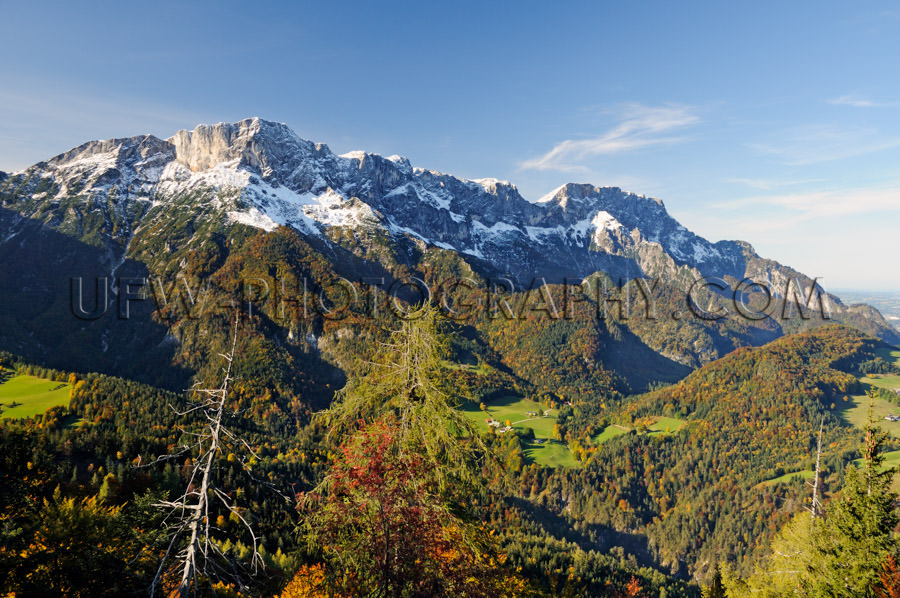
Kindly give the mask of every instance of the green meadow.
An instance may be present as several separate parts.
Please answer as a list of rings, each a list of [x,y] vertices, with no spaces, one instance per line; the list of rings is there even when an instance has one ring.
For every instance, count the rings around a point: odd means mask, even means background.
[[[646,434],[671,434],[680,430],[686,424],[685,420],[677,418],[662,416],[654,416],[651,423],[646,429]],[[607,426],[604,430],[592,438],[595,445],[599,445],[613,438],[630,432],[633,428],[616,424],[612,424]]]
[[[649,428],[649,434],[657,433],[668,434],[677,432],[684,426],[685,422],[684,420],[677,418],[660,416],[654,418],[654,422]]]
[[[862,428],[866,425],[868,418],[870,401],[864,392],[849,397],[849,401],[842,405],[837,406],[841,411],[841,415],[847,423]],[[872,415],[881,429],[894,436],[900,438],[900,421],[893,422],[883,419],[888,415],[900,415],[900,405],[891,402],[881,398],[876,398],[872,405]],[[900,389],[900,375],[884,374],[875,374],[862,377],[859,379],[864,388],[880,388],[891,390]],[[876,352],[885,359],[900,365],[900,349],[890,348],[882,348]]]
[[[814,471],[810,470],[803,470],[801,471],[797,471],[786,473],[780,476],[760,483],[759,486],[773,486],[782,483],[786,483],[798,479],[807,480],[812,479],[814,475]]]
[[[580,466],[573,454],[565,443],[553,440],[545,440],[540,444],[533,442],[527,443],[524,450],[526,457],[541,465],[548,467],[576,467]]]
[[[524,449],[526,457],[541,465],[550,467],[565,466],[578,466],[566,443],[551,440],[557,419],[558,409],[547,410],[539,403],[532,400],[514,396],[508,396],[484,403],[487,409],[483,411],[476,405],[471,405],[462,410],[475,425],[477,430],[486,431],[488,427],[486,420],[489,418],[498,421],[504,426],[508,421],[514,430],[532,429],[536,440],[543,442],[527,442]],[[549,411],[548,416],[543,415],[544,411]],[[539,415],[528,415],[535,412]]]
[[[613,425],[609,425],[600,433],[594,436],[592,440],[595,444],[599,445],[612,438],[628,433],[632,429],[614,424]]]
[[[52,381],[28,375],[19,375],[11,378],[0,384],[0,418],[24,418],[41,414],[51,407],[69,404],[70,396],[70,385],[62,382]]]

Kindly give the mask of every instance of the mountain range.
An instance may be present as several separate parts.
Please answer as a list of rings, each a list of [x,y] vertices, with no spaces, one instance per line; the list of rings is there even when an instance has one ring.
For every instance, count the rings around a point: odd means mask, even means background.
[[[493,179],[470,180],[412,166],[406,158],[357,152],[336,155],[325,145],[303,140],[285,125],[256,118],[183,130],[166,140],[149,135],[89,142],[18,172],[0,175],[0,369],[74,384],[69,403],[30,422],[45,438],[48,492],[62,482],[98,493],[105,478],[93,473],[95,460],[122,482],[123,498],[178,476],[176,467],[151,482],[142,469],[128,466],[175,446],[178,420],[169,403],[193,383],[216,380],[240,311],[232,400],[251,418],[263,474],[291,489],[311,488],[330,451],[314,416],[377,369],[399,329],[398,313],[413,311],[416,293],[376,293],[420,280],[436,289],[446,280],[469,280],[472,285],[448,286],[434,304],[488,306],[434,322],[435,381],[485,436],[497,461],[485,470],[503,490],[491,498],[482,520],[497,532],[510,564],[546,586],[563,579],[592,588],[586,595],[613,595],[637,580],[656,595],[700,595],[694,582],[712,579],[722,558],[748,574],[775,533],[799,508],[808,492],[798,477],[812,467],[816,433],[826,435],[827,494],[839,487],[842,467],[856,457],[864,375],[897,372],[899,353],[872,337],[900,346],[900,336],[875,307],[845,303],[799,271],[759,256],[747,242],[704,240],[671,217],[662,201],[610,187],[568,183],[535,202],[524,199],[513,184]],[[298,512],[279,495],[257,509],[271,549],[293,550],[289,522]],[[0,471],[11,480],[27,479],[35,459],[27,443],[12,435],[20,468]],[[337,310],[345,281],[353,282],[359,300]],[[599,293],[568,305],[575,284],[597,288]],[[885,385],[880,408],[893,411],[894,392]],[[306,291],[317,301],[326,309],[308,309]]]
[[[696,367],[744,344],[757,344],[816,323],[815,319],[786,321],[774,316],[789,298],[792,283],[801,294],[822,291],[823,307],[832,318],[897,344],[900,336],[874,307],[845,304],[800,272],[759,256],[746,241],[710,241],[695,234],[671,217],[660,200],[609,187],[567,183],[533,203],[523,198],[513,184],[493,179],[468,180],[411,165],[407,158],[358,152],[336,155],[326,145],[301,139],[285,125],[253,117],[239,122],[202,125],[164,140],[150,135],[89,142],[13,174],[0,173],[0,246],[5,279],[21,282],[6,289],[5,331],[0,334],[1,346],[28,355],[45,354],[65,336],[54,329],[62,319],[71,277],[176,276],[191,255],[208,254],[207,273],[232,250],[238,237],[289,229],[333,265],[356,263],[342,273],[420,271],[422,254],[447,251],[482,281],[505,276],[520,291],[539,281],[549,283],[578,282],[599,272],[615,282],[641,278],[658,280],[653,292],[670,297],[663,313],[667,316],[695,280],[722,279],[721,288],[710,297],[732,313],[720,322],[698,321],[657,325],[690,329],[692,341],[669,347],[644,321],[623,323],[657,353],[678,363]],[[116,322],[92,325],[92,342],[115,355],[107,369],[117,371],[115,363],[147,343],[138,338],[153,328],[154,347],[185,342],[177,333],[154,325],[130,336],[131,349],[113,350]],[[768,288],[775,306],[761,319],[742,319],[727,305],[733,288],[747,278]],[[751,304],[764,298],[758,288],[745,288]],[[78,323],[77,331],[83,337],[88,324]],[[710,338],[696,342],[701,332]],[[41,265],[29,264],[38,255]]]

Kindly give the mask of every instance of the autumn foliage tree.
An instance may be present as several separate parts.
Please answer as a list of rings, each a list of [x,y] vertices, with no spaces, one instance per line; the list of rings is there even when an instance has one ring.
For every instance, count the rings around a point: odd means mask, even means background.
[[[326,481],[327,494],[323,496],[314,493],[307,497],[307,503],[314,511],[314,536],[327,562],[331,563],[336,587],[352,589],[354,594],[391,596],[400,595],[406,589],[421,589],[438,584],[442,576],[439,555],[446,548],[442,523],[448,519],[428,479],[428,466],[421,457],[401,451],[396,442],[396,420],[388,418],[363,429],[342,446]]]
[[[895,557],[891,554],[882,565],[882,569],[879,575],[879,582],[875,589],[876,596],[879,598],[900,598],[900,568]]]
[[[456,408],[456,397],[447,388],[443,356],[446,346],[437,312],[426,305],[417,318],[403,321],[365,374],[350,382],[325,419],[333,436],[343,438],[328,473],[315,491],[305,495],[301,505],[306,514],[310,546],[328,565],[327,584],[344,594],[371,596],[495,596],[501,579],[507,587],[524,586],[508,575],[504,580],[502,562],[485,540],[491,536],[477,526],[466,507],[483,488],[476,462],[483,447],[465,417]]]
[[[311,516],[311,540],[328,566],[323,574],[319,568],[304,568],[288,587],[298,596],[302,587],[308,596],[327,591],[350,596],[452,596],[456,597],[527,596],[527,587],[523,580],[503,570],[503,558],[495,554],[485,542],[474,542],[462,529],[466,525],[442,498],[430,463],[422,456],[406,451],[398,441],[397,420],[391,415],[363,428],[341,446],[323,487],[327,489],[325,495],[314,492],[304,496],[301,505]]]

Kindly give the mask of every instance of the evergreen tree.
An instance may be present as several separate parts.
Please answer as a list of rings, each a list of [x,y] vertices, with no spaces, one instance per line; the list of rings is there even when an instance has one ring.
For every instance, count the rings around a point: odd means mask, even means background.
[[[324,416],[332,437],[349,437],[356,430],[387,415],[395,417],[397,428],[396,439],[402,450],[423,455],[432,466],[440,488],[444,490],[455,485],[480,486],[482,481],[476,460],[482,449],[478,434],[463,413],[457,409],[461,398],[456,392],[446,365],[449,341],[442,328],[446,324],[435,307],[425,305],[417,313],[417,317],[403,320],[363,375],[350,381],[332,407]]]
[[[874,424],[870,405],[869,421],[865,429],[864,453],[862,467],[848,466],[841,496],[827,509],[824,525],[814,540],[814,552],[811,570],[804,583],[809,595],[854,598],[875,597],[883,564],[898,551],[893,531],[898,522],[895,506],[897,495],[890,490],[895,468],[883,468],[882,447],[887,435]],[[874,393],[869,391],[870,401],[874,400]]]
[[[775,598],[801,596],[807,595],[800,588],[800,578],[808,569],[811,557],[811,532],[821,519],[811,520],[807,513],[798,513],[783,527],[772,541],[766,559],[756,567],[752,575],[743,579],[734,576],[729,566],[723,565],[722,574],[726,595],[730,598]]]
[[[703,598],[726,598],[725,587],[723,583],[723,578],[719,566],[716,566],[713,577],[709,586],[703,590]]]
[[[404,320],[364,375],[351,381],[325,416],[331,435],[344,438],[329,472],[316,490],[308,494],[301,505],[308,513],[307,524],[311,550],[326,560],[328,582],[343,592],[353,586],[363,595],[489,596],[495,587],[497,563],[483,530],[475,526],[465,504],[475,499],[483,480],[475,462],[483,449],[475,430],[458,408],[458,398],[450,389],[445,364],[447,342],[437,310],[425,305],[418,318]]]
[[[100,503],[107,504],[112,501],[112,487],[111,483],[114,479],[113,474],[107,474],[104,478],[99,490],[97,498]]]

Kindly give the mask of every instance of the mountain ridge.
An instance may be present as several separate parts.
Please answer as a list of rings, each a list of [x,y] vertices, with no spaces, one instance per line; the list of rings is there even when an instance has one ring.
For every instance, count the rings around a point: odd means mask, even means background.
[[[43,205],[23,208],[57,227],[77,229],[84,217],[74,205],[61,213],[52,206],[64,198],[79,197],[112,224],[101,238],[117,261],[126,258],[134,232],[187,196],[194,213],[268,231],[284,225],[331,243],[337,230],[368,231],[456,252],[482,265],[489,274],[511,277],[523,289],[536,279],[551,282],[579,281],[600,270],[623,281],[637,277],[660,277],[686,288],[701,277],[723,278],[732,287],[747,277],[767,286],[775,297],[783,297],[794,280],[805,292],[817,281],[779,263],[759,256],[748,242],[725,240],[713,242],[693,233],[667,213],[663,201],[614,188],[582,183],[567,183],[535,202],[526,200],[510,182],[493,179],[470,180],[411,165],[407,158],[358,151],[335,155],[327,145],[299,138],[287,125],[254,117],[233,123],[216,123],[179,131],[166,140],[150,135],[89,142],[8,176],[3,184]],[[855,310],[852,315],[896,343],[900,338],[872,308]],[[825,307],[840,316],[857,308],[844,305],[838,297],[824,292]]]
[[[352,186],[348,191],[369,191],[360,198],[370,203],[374,192],[392,199],[400,197],[443,208],[455,223],[469,217],[467,223],[487,236],[513,232],[507,224],[531,241],[541,243],[543,238],[554,237],[587,242],[595,241],[612,251],[644,241],[661,243],[661,234],[640,235],[630,241],[622,235],[623,224],[607,210],[599,210],[608,200],[617,203],[616,216],[626,215],[628,229],[640,229],[638,218],[650,215],[659,218],[666,228],[664,248],[686,266],[690,257],[701,264],[717,249],[729,253],[728,259],[734,261],[736,241],[710,242],[692,233],[668,215],[661,200],[623,191],[617,187],[600,187],[584,183],[567,183],[535,202],[527,201],[510,182],[493,179],[461,179],[435,170],[412,167],[406,158],[355,151],[337,156],[324,144],[303,140],[286,125],[254,117],[239,122],[197,126],[193,131],[182,130],[165,140],[149,135],[89,142],[14,174],[19,175],[47,165],[74,168],[77,175],[85,175],[80,167],[94,165],[107,169],[94,179],[94,184],[100,186],[122,174],[109,167],[110,150],[118,147],[127,165],[136,150],[145,158],[147,149],[154,149],[164,161],[180,163],[193,173],[212,170],[223,165],[239,170],[243,167],[256,169],[265,181],[276,189],[283,184],[298,193],[327,193],[336,181],[308,176],[319,173],[304,168],[311,160],[339,171],[351,166],[375,178],[374,190]],[[414,173],[425,179],[434,178],[439,187],[465,185],[478,195],[474,186],[516,212],[516,223],[505,222],[495,208],[481,201],[469,206],[470,214],[460,214],[451,210],[453,198],[437,196],[429,187],[405,188]],[[242,218],[246,223],[257,226],[287,224],[312,232],[306,219],[271,210],[265,219]],[[451,245],[450,231],[444,230],[433,239],[422,239],[438,246]],[[484,257],[477,242],[453,249],[478,257]],[[181,173],[155,173],[150,170],[147,183],[155,177],[157,184],[166,182],[166,174],[185,180]],[[271,208],[273,202],[255,196],[260,205],[251,205],[248,213],[253,215],[253,208]],[[247,185],[254,181],[220,180],[210,177],[209,183]],[[136,172],[149,170],[145,161],[134,163]],[[107,158],[105,163],[89,157],[99,153]],[[409,227],[394,222],[394,229],[402,232]],[[475,208],[486,208],[484,214],[472,214]],[[381,203],[386,207],[397,206],[395,201]],[[741,247],[752,253],[752,247],[743,243]],[[586,234],[592,227],[595,233],[592,239]],[[626,204],[643,203],[640,209]],[[338,164],[338,158],[350,163]],[[87,158],[73,159],[87,153]]]

